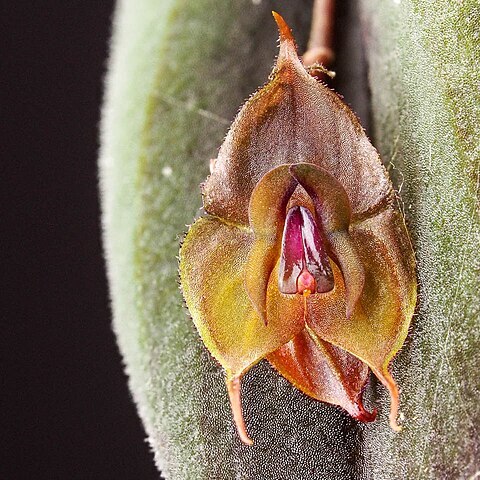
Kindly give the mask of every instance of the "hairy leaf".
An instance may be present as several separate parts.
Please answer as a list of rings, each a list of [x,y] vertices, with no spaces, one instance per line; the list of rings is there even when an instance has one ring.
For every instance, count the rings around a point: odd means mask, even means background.
[[[306,47],[311,1],[249,0],[118,0],[102,125],[101,179],[105,243],[115,328],[133,393],[158,464],[166,479],[279,479],[287,473],[291,479],[418,479],[471,478],[480,468],[478,391],[480,384],[477,356],[480,346],[478,287],[480,228],[478,217],[479,100],[478,83],[478,3],[473,0],[431,2],[427,0],[361,0],[364,12],[364,37],[368,40],[375,143],[401,190],[404,207],[417,252],[420,284],[420,306],[409,341],[396,358],[393,372],[402,387],[404,430],[396,435],[388,429],[383,388],[367,389],[377,404],[380,397],[379,421],[362,428],[340,410],[305,397],[262,361],[244,379],[245,416],[257,444],[247,448],[235,439],[222,372],[204,352],[192,325],[181,306],[181,293],[176,289],[178,237],[201,204],[196,187],[207,174],[208,159],[216,157],[217,149],[239,105],[267,76],[275,51],[276,32],[270,21],[270,10],[280,10],[298,33],[300,48]],[[360,35],[354,2],[338,2],[336,89],[352,102],[365,127],[367,121]]]
[[[369,466],[367,478],[396,479],[474,479],[480,470],[480,405],[478,398],[480,375],[478,364],[480,345],[480,257],[477,252],[480,241],[479,191],[480,143],[480,95],[479,82],[480,38],[477,33],[480,22],[480,4],[475,0],[454,1],[402,0],[362,0],[372,96],[374,135],[379,150],[401,190],[401,205],[406,214],[416,251],[420,289],[418,315],[414,320],[409,341],[395,361],[394,374],[402,387],[404,430],[398,437],[374,424],[367,425],[362,448]]]

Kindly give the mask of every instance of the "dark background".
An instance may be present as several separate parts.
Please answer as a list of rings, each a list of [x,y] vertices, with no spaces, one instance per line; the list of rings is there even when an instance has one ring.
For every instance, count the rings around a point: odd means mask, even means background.
[[[0,480],[159,479],[152,457],[130,395],[112,330],[100,235],[97,178],[98,126],[113,1],[97,0],[20,1],[1,2],[0,9],[1,135],[1,250],[5,257],[1,269],[2,326],[0,360],[1,389]]]
[[[112,330],[101,243],[100,218],[97,184],[98,128],[114,0],[19,0],[0,3],[0,58],[1,184],[0,191],[2,264],[0,270],[1,286],[0,383],[0,480],[155,479],[159,478],[129,391]],[[363,59],[351,57],[360,41],[359,28],[347,21],[358,14],[350,9],[354,2],[338,2],[336,43],[338,79],[333,84],[347,99],[367,125],[368,117]]]

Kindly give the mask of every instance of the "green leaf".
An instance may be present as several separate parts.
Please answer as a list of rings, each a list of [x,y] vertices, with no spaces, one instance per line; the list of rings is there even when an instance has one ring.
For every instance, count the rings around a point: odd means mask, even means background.
[[[199,186],[239,106],[267,77],[275,56],[277,35],[270,11],[279,10],[291,24],[301,48],[305,46],[311,12],[311,1],[281,2],[277,0],[118,0],[102,123],[102,144],[100,164],[104,235],[115,328],[134,397],[159,467],[167,480],[238,479],[246,480],[290,478],[315,480],[468,478],[480,469],[479,439],[480,407],[477,400],[480,381],[477,357],[480,346],[479,309],[479,259],[480,223],[478,213],[479,119],[478,65],[479,61],[478,4],[475,0],[361,0],[370,69],[375,144],[401,187],[402,202],[417,251],[421,303],[408,342],[394,362],[394,375],[400,386],[405,429],[398,435],[388,428],[388,401],[381,385],[368,390],[373,402],[382,406],[378,421],[363,428],[338,409],[312,400],[301,394],[263,361],[245,375],[243,398],[252,400],[244,405],[245,417],[256,443],[253,447],[243,446],[236,437],[221,369],[205,350],[183,305],[177,282],[177,254],[181,238],[201,205]],[[337,37],[346,48],[338,51],[337,90],[353,102],[365,93],[357,67],[360,63],[358,24]],[[341,13],[355,19],[346,2],[337,2]],[[353,104],[365,123],[364,106]]]
[[[421,1],[363,0],[363,15],[369,39],[367,45],[375,143],[401,190],[401,201],[413,239],[418,263],[419,303],[407,344],[394,363],[394,374],[401,388],[401,408],[404,418],[404,432],[395,436],[378,424],[369,424],[364,433],[363,451],[370,478],[389,479],[436,479],[471,478],[480,468],[480,371],[478,364],[480,345],[479,299],[480,275],[480,220],[478,211],[480,144],[480,80],[479,76],[480,48],[478,29],[480,21],[480,4],[476,1]]]

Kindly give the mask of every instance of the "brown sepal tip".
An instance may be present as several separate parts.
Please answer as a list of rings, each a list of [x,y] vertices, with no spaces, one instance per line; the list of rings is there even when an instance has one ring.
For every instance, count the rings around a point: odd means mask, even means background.
[[[227,381],[226,379],[228,393],[232,412],[238,435],[243,443],[250,446],[253,445],[253,440],[249,436],[247,432],[242,412],[241,397],[241,381],[239,376],[229,377],[227,375]]]
[[[291,30],[281,15],[274,11],[272,11],[272,16],[273,14],[274,19],[277,24],[280,36],[280,40],[283,41],[287,41],[292,43],[295,44],[295,41],[293,36]]]

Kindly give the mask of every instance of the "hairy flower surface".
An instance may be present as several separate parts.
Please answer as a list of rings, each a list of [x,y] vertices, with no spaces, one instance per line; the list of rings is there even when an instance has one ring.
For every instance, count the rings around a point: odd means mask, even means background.
[[[205,346],[224,368],[233,414],[241,440],[250,445],[241,410],[240,381],[243,374],[264,357],[296,387],[313,398],[340,406],[360,421],[372,421],[376,416],[363,408],[361,397],[370,369],[389,391],[391,398],[390,424],[396,431],[399,399],[397,386],[387,368],[404,341],[416,302],[416,286],[414,256],[402,215],[395,209],[392,186],[376,152],[355,116],[336,94],[310,75],[297,56],[295,44],[289,28],[278,14],[274,14],[280,30],[280,53],[269,82],[248,100],[233,123],[203,188],[205,215],[192,225],[180,250],[180,277],[186,303]]]

